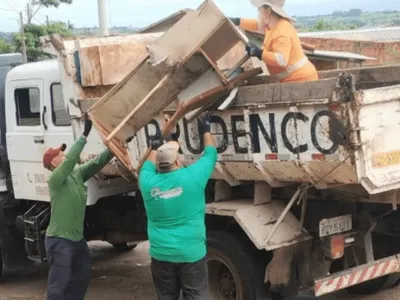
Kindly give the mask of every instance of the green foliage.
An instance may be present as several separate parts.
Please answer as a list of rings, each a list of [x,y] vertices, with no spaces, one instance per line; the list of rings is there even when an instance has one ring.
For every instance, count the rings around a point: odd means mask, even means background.
[[[58,8],[61,4],[72,4],[73,0],[33,0],[29,2],[28,3],[28,24],[30,24],[35,15],[43,8],[47,8],[52,7]]]
[[[367,12],[360,9],[352,9],[348,11],[336,11],[329,15],[309,16],[297,16],[296,21],[296,26],[299,31],[306,31],[335,30],[340,30],[353,29],[363,27],[373,27],[390,24],[398,24],[399,16],[400,12],[395,10],[391,10],[376,12]]]
[[[72,36],[72,31],[68,27],[68,25],[62,22],[55,22],[48,25],[50,26],[44,25],[29,24],[24,27],[25,39],[27,50],[28,61],[33,62],[48,59],[50,56],[42,51],[41,52],[40,46],[40,42],[39,38],[46,35],[53,34],[58,34],[61,36]],[[17,52],[22,52],[22,38],[21,34],[15,34],[13,39],[13,43]]]
[[[37,6],[35,5],[46,7],[54,7],[58,8],[60,4],[70,4],[74,1],[70,0],[35,0],[37,1],[32,1],[32,5]]]
[[[10,53],[14,52],[14,48],[13,47],[9,42],[4,39],[0,38],[0,54]]]
[[[335,24],[328,22],[323,19],[319,19],[315,25],[307,30],[312,32],[319,31],[324,31],[343,30],[349,30],[357,28],[357,26],[353,24],[352,25],[340,24]]]

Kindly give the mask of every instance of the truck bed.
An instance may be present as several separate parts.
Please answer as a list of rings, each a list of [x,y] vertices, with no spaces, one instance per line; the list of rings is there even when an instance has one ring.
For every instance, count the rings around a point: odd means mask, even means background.
[[[399,130],[400,66],[378,66],[374,67],[320,72],[320,80],[313,82],[278,84],[270,83],[269,77],[257,76],[251,78],[246,86],[240,87],[233,105],[225,111],[217,111],[218,103],[212,107],[213,113],[212,132],[217,139],[219,156],[213,178],[225,180],[232,185],[237,185],[244,181],[264,181],[274,187],[303,182],[308,182],[320,189],[330,188],[345,185],[361,184],[370,195],[396,190],[400,187],[400,142],[396,134]],[[121,74],[101,72],[102,77],[95,75],[99,67],[103,71],[110,67],[110,56],[121,55],[119,50],[132,47],[138,51],[131,51],[122,59],[116,61],[122,66],[124,61],[130,61],[130,66],[143,59],[145,46],[158,38],[161,34],[141,34],[132,36],[86,39],[63,42],[58,52],[65,99],[70,99],[68,105],[75,124],[90,106],[103,96],[129,71],[126,67]],[[189,165],[200,156],[203,149],[199,136],[196,123],[182,119],[177,126],[182,150],[181,159]],[[150,139],[161,131],[163,119],[157,114],[127,145],[131,165],[136,169],[147,149]],[[94,51],[97,55],[85,62],[76,58],[79,54]],[[123,174],[135,177],[135,173],[120,167]],[[172,107],[167,107],[165,112],[172,113]],[[93,74],[83,78],[81,74]],[[75,125],[76,131],[81,126]]]
[[[358,70],[347,70],[337,77],[324,79],[315,82],[280,84],[263,84],[241,87],[233,106],[224,112],[213,110],[213,119],[212,132],[217,140],[219,157],[213,178],[225,180],[232,185],[236,185],[243,181],[265,181],[274,188],[288,184],[308,182],[320,189],[330,188],[341,185],[361,184],[370,195],[398,189],[400,182],[400,141],[395,137],[399,129],[399,109],[400,85],[387,85],[386,80],[380,85],[377,80],[371,80],[370,84],[375,88],[368,89],[368,82],[357,81]],[[181,157],[185,163],[189,164],[198,158],[204,148],[198,135],[197,124],[181,120],[178,125],[179,137],[183,153]],[[147,148],[149,140],[160,130],[162,119],[155,117],[128,147],[136,165]],[[371,73],[386,71],[382,68],[371,68]],[[393,78],[394,84],[399,82],[400,78]],[[357,89],[357,85],[363,85],[364,89]]]

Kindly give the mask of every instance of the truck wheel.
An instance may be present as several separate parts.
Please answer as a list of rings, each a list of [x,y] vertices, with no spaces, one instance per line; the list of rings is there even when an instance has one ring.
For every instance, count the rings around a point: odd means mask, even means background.
[[[373,294],[377,292],[381,289],[382,289],[388,279],[388,275],[383,277],[379,278],[357,285],[348,288],[347,291],[354,294],[362,295],[366,295]]]
[[[209,277],[209,290],[211,295],[211,299],[220,300],[252,300],[265,299],[266,292],[266,288],[263,282],[266,263],[264,264],[263,260],[258,260],[260,253],[251,245],[246,240],[238,238],[236,234],[235,235],[221,231],[209,232],[207,240],[208,244],[208,251],[207,258]]]
[[[137,246],[137,244],[134,244],[127,242],[126,243],[112,244],[115,249],[119,252],[125,252],[130,251],[136,248]]]

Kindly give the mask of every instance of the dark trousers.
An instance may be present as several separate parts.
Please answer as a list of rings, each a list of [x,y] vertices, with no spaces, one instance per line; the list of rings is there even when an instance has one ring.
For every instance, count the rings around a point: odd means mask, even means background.
[[[47,255],[50,266],[48,278],[48,285],[47,300],[83,300],[85,296],[89,283],[91,274],[91,258],[88,246],[85,240],[82,240],[77,242],[55,237],[46,237],[45,243]]]
[[[178,300],[181,290],[182,292],[184,300],[210,300],[208,292],[208,271],[206,257],[194,263],[174,263],[159,261],[152,258],[151,269],[152,275],[157,295],[159,300]]]

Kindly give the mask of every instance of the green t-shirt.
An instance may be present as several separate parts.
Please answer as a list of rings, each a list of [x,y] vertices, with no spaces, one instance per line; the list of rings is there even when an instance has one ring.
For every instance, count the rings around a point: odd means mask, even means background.
[[[50,237],[58,237],[74,241],[78,241],[82,240],[84,236],[83,231],[87,196],[85,182],[87,181],[104,167],[111,159],[113,155],[108,149],[104,151],[94,159],[89,161],[82,165],[75,167],[80,159],[80,154],[86,143],[85,138],[79,138],[72,146],[65,158],[64,162],[57,167],[52,173],[49,179],[48,183],[51,202],[51,216],[50,223],[47,229],[46,235]]]
[[[150,243],[150,255],[154,258],[161,261],[180,263],[188,263],[195,262],[203,258],[206,254],[205,204],[205,187],[213,172],[217,158],[217,149],[212,146],[207,146],[202,157],[192,165],[167,173],[157,173],[154,163],[147,161],[143,164],[139,176],[139,184],[144,201],[148,220],[148,235]]]

